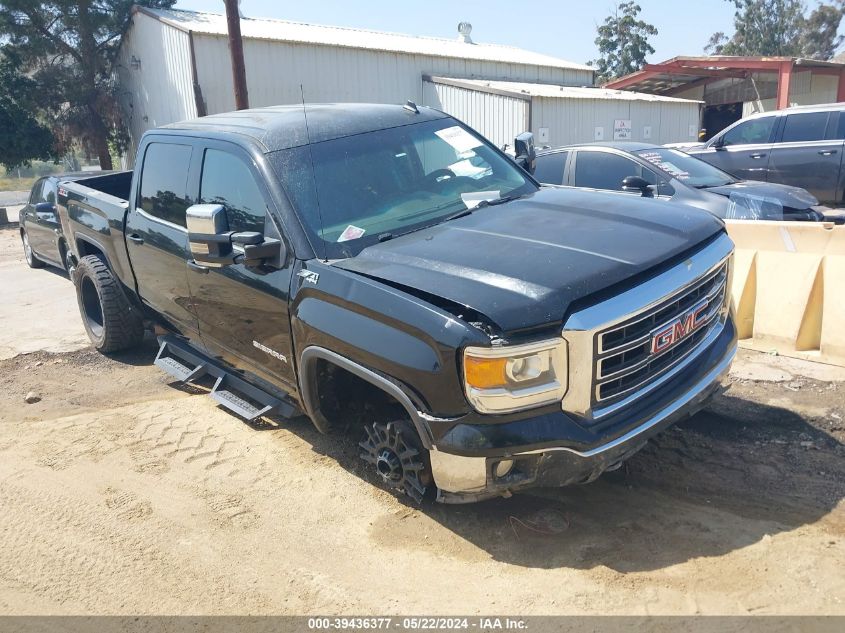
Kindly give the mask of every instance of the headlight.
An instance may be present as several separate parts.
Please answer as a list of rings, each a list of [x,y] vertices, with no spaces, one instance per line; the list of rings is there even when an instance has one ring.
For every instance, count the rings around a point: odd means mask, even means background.
[[[522,345],[488,348],[470,347],[465,349],[463,366],[465,389],[468,400],[476,410],[482,413],[504,413],[541,406],[560,401],[565,394],[567,387],[567,360],[566,341],[562,338]]]

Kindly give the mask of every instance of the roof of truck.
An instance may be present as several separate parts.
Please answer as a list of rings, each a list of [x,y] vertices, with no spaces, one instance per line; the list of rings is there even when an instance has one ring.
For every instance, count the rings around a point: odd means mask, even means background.
[[[164,126],[164,128],[202,132],[229,133],[250,137],[263,145],[267,152],[321,142],[352,135],[447,117],[441,112],[420,105],[418,111],[399,105],[342,103],[338,104],[313,104],[264,107],[211,115]]]

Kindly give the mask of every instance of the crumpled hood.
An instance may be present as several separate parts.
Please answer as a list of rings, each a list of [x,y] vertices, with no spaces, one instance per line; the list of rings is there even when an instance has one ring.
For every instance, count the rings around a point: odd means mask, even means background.
[[[729,197],[733,194],[765,198],[779,202],[784,208],[803,210],[818,205],[818,200],[808,192],[802,188],[781,184],[750,180],[745,180],[736,183],[715,187],[710,187],[701,190],[707,192],[714,193],[724,196]]]
[[[639,197],[581,191],[573,189],[542,188],[537,194],[505,204],[479,209],[471,215],[368,247],[356,257],[337,262],[336,266],[421,291],[464,305],[487,316],[506,332],[560,322],[571,303],[642,272],[688,250],[724,229],[722,222],[709,213],[689,207]]]

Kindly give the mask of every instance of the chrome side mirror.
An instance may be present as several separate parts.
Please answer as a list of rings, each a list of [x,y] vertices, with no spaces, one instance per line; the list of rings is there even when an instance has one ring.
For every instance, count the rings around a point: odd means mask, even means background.
[[[189,246],[195,261],[209,267],[220,267],[234,263],[229,229],[224,207],[218,204],[197,204],[189,207],[186,212],[186,224],[188,232]]]

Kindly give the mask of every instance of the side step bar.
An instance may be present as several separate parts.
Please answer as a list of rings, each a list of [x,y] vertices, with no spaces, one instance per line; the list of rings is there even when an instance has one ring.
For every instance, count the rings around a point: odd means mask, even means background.
[[[301,415],[297,406],[288,400],[275,397],[243,379],[228,372],[214,361],[190,347],[187,343],[172,335],[158,337],[160,348],[154,363],[158,367],[179,381],[187,383],[209,375],[217,379],[209,395],[223,407],[250,422],[254,422],[263,416],[274,413],[288,419]]]

